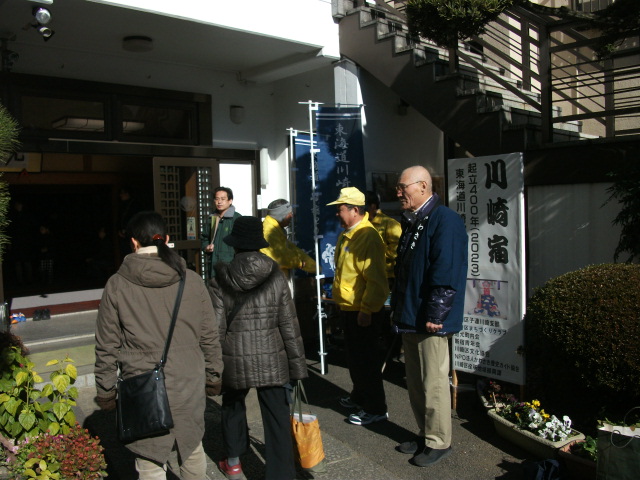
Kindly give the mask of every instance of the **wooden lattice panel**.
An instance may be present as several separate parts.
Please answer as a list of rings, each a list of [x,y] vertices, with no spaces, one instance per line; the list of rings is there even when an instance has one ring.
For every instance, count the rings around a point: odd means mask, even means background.
[[[160,205],[161,213],[164,217],[167,223],[168,234],[172,238],[179,239],[183,238],[180,211],[180,167],[160,165],[160,183],[159,188],[160,192]]]

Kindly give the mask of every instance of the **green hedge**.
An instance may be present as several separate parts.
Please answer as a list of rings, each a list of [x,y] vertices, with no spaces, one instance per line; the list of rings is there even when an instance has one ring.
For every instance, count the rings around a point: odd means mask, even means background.
[[[577,417],[587,422],[604,415],[620,416],[625,409],[640,403],[640,264],[604,264],[587,267],[555,278],[536,290],[528,304],[525,319],[527,375],[527,386],[530,393],[559,408],[573,408]]]

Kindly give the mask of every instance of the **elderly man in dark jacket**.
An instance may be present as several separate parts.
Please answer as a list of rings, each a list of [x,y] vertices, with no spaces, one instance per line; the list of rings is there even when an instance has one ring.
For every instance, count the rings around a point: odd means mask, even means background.
[[[398,198],[404,211],[402,222],[403,232],[399,244],[396,265],[396,281],[392,299],[393,320],[403,337],[407,388],[410,402],[419,430],[418,438],[401,443],[397,448],[400,452],[414,455],[413,464],[423,467],[433,465],[451,454],[451,404],[449,382],[449,337],[462,329],[468,255],[468,239],[464,223],[458,214],[440,203],[438,195],[432,191],[432,178],[427,169],[419,165],[403,170],[396,188]]]
[[[224,238],[225,243],[234,247],[236,254],[230,264],[217,264],[215,279],[211,280],[209,288],[217,318],[220,318],[220,333],[225,369],[223,375],[222,421],[223,439],[227,457],[218,463],[220,469],[228,479],[242,479],[243,475],[239,457],[247,451],[249,443],[245,399],[250,388],[256,387],[265,431],[266,480],[293,480],[295,475],[288,396],[285,386],[291,381],[307,377],[307,368],[299,325],[287,282],[277,263],[257,250],[269,246],[263,236],[262,222],[257,217],[243,216],[235,221],[231,234]]]

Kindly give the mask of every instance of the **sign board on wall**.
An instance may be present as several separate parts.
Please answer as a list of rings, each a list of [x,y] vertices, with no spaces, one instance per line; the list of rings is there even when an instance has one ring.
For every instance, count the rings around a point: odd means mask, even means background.
[[[522,153],[512,153],[503,155],[470,158],[452,159],[448,161],[448,183],[449,205],[463,218],[469,237],[469,266],[465,302],[465,313],[462,331],[454,336],[452,352],[454,370],[464,371],[521,385],[525,384],[525,368],[522,350],[524,343],[523,317],[525,309],[524,186]]]

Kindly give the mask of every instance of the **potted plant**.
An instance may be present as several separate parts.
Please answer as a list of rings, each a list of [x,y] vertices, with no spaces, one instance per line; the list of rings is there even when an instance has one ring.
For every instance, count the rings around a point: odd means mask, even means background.
[[[27,352],[19,338],[9,332],[0,332],[0,478],[51,480],[72,479],[94,479],[106,477],[106,464],[98,438],[92,436],[77,423],[74,408],[78,395],[77,388],[73,386],[77,376],[77,371],[71,358],[50,361],[46,365],[59,365],[58,369],[50,374],[51,382],[37,388],[44,381],[34,369],[35,365],[28,359]]]
[[[502,408],[506,405],[515,402],[516,398],[514,394],[509,392],[507,388],[493,380],[481,379],[476,382],[476,388],[478,396],[482,404],[487,410],[495,408]]]
[[[45,433],[14,444],[6,439],[2,439],[3,446],[8,445],[5,463],[6,470],[13,475],[9,478],[46,480],[73,479],[91,480],[107,477],[105,459],[103,453],[104,448],[100,444],[98,438],[92,436],[77,423],[65,434],[52,435]]]
[[[629,410],[621,421],[615,421],[608,418],[604,420],[599,420],[597,447],[597,478],[636,478],[640,468],[640,405]]]
[[[571,419],[567,416],[563,416],[561,420],[554,415],[550,415],[542,409],[539,401],[535,400],[529,402],[513,402],[503,407],[488,411],[498,434],[537,456],[543,458],[555,458],[559,449],[565,445],[574,441],[584,439],[584,435],[571,427]]]
[[[564,446],[558,453],[559,458],[563,461],[566,467],[569,478],[575,480],[596,480],[597,452],[597,440],[590,436],[586,436],[584,440],[575,441]]]

